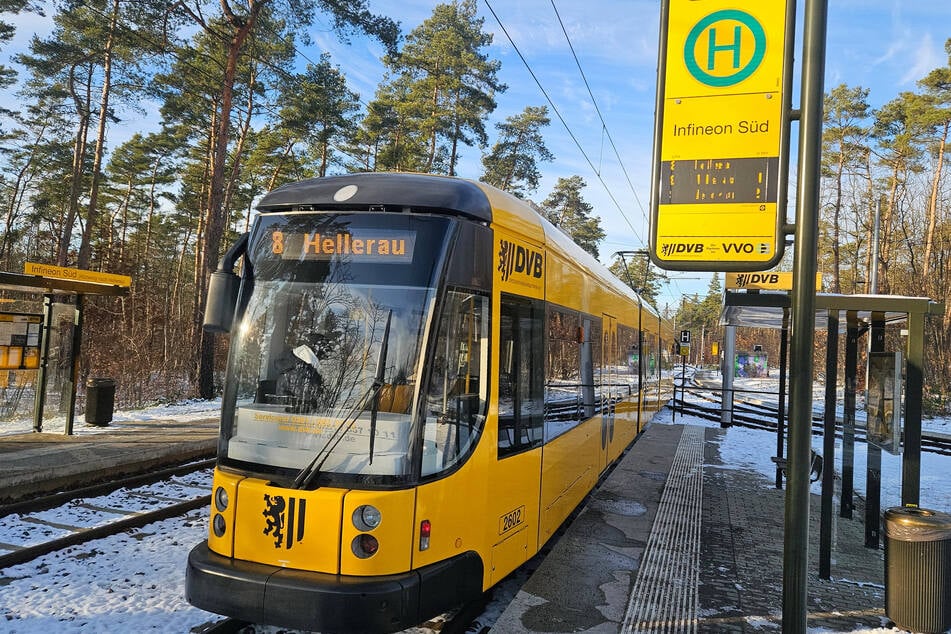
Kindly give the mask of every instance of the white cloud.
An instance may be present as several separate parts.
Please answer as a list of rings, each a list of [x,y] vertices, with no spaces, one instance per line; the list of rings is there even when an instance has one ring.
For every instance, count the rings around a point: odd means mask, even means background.
[[[910,64],[906,64],[907,70],[901,77],[901,84],[910,84],[921,79],[934,69],[946,65],[946,57],[943,53],[941,45],[935,43],[930,31],[919,35],[914,50],[910,52],[911,56]]]

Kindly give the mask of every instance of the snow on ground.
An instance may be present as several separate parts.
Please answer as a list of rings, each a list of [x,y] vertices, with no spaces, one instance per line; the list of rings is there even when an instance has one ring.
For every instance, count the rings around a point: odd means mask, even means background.
[[[184,570],[188,551],[207,536],[207,509],[182,518],[170,519],[133,532],[60,551],[31,562],[0,571],[0,631],[16,634],[48,634],[52,632],[143,632],[188,633],[193,627],[222,618],[190,606],[184,598]],[[769,457],[775,454],[775,433],[734,427],[727,430],[727,440],[721,444],[725,462],[762,473],[768,480],[774,478],[775,468]],[[922,505],[951,513],[951,457],[922,453]],[[187,421],[217,416],[220,401],[199,401],[132,412],[116,412],[113,426],[143,420],[166,420]],[[901,456],[882,455],[882,509],[899,504]],[[856,492],[864,492],[865,444],[856,442]],[[738,380],[737,387],[775,392],[776,380]],[[0,421],[0,435],[31,431],[30,420],[19,422]],[[87,426],[77,415],[75,430],[77,434],[98,433],[111,429]],[[949,420],[925,421],[928,429],[951,432]],[[504,604],[498,603],[490,607],[482,620],[487,624],[494,622]],[[677,415],[676,424],[714,425],[694,417]],[[44,428],[52,433],[64,429],[65,421],[46,421]],[[897,628],[855,629],[856,633],[898,632]],[[666,409],[659,422],[670,422],[670,412]],[[821,438],[814,438],[814,446],[821,449]],[[281,630],[266,628],[261,632],[277,632]],[[811,629],[810,634],[817,634],[823,630]]]
[[[191,400],[173,404],[160,405],[138,410],[118,410],[114,412],[112,422],[106,426],[95,426],[86,424],[84,416],[78,412],[74,417],[74,434],[97,434],[114,432],[116,428],[121,428],[123,425],[143,421],[158,421],[167,420],[181,422],[187,422],[219,417],[221,408],[221,398],[209,400]],[[21,406],[18,417],[7,419],[0,419],[0,436],[13,434],[28,433],[32,431],[32,410],[26,412]],[[46,417],[43,421],[43,431],[49,433],[64,433],[66,425],[65,415],[52,417]],[[32,396],[29,401],[32,405]]]

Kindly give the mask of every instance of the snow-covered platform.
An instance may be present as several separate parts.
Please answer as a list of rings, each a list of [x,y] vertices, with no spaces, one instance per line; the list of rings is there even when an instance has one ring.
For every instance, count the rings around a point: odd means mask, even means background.
[[[784,491],[776,489],[774,481],[735,456],[755,450],[749,430],[722,430],[718,426],[678,425],[654,422],[588,500],[491,630],[501,632],[712,632],[781,631],[782,607]],[[808,591],[808,624],[811,631],[867,631],[890,626],[884,612],[884,551],[864,547],[863,513],[856,512],[853,519],[836,518],[831,581],[818,579],[818,496],[813,494]]]
[[[170,418],[144,417],[140,420],[117,420],[104,427],[78,426],[75,434],[22,432],[0,435],[0,503],[8,503],[59,490],[72,489],[107,480],[112,477],[214,456],[217,442],[218,418],[205,413],[201,416]]]

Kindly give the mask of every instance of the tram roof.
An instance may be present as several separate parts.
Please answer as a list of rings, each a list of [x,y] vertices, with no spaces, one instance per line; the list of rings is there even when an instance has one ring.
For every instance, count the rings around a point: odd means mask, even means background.
[[[944,315],[944,303],[921,297],[886,295],[850,295],[817,293],[815,306],[816,310],[815,326],[816,330],[825,330],[828,323],[828,310],[855,311],[859,320],[870,321],[873,312],[883,312],[886,322],[895,323],[905,321],[910,314],[935,315]],[[724,296],[724,302],[719,325],[778,329],[782,328],[784,308],[790,308],[791,300],[789,292],[739,292],[726,290]]]
[[[344,175],[310,179],[281,186],[264,196],[258,205],[258,209],[265,212],[282,209],[308,207],[333,210],[364,209],[386,211],[401,211],[405,208],[419,209],[449,210],[486,222],[492,222],[492,208],[485,194],[474,182],[442,176],[408,173],[384,173],[376,172]]]

